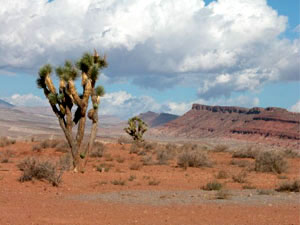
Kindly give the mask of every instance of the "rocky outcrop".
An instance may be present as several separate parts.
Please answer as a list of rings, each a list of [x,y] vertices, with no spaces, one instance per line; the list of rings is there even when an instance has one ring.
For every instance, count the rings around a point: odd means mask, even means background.
[[[263,108],[256,107],[251,109],[242,107],[222,106],[212,106],[197,104],[193,104],[192,109],[180,117],[157,128],[160,133],[169,136],[180,136],[193,138],[208,137],[233,137],[245,139],[250,139],[269,140],[273,140],[300,141],[300,134],[299,130],[300,126],[300,113],[293,113],[286,110],[287,109],[273,107]]]

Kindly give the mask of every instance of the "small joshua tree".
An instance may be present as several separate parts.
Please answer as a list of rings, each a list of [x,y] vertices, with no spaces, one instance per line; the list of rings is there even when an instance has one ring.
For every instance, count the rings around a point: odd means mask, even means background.
[[[138,117],[134,117],[128,120],[128,127],[123,129],[125,130],[125,132],[129,134],[133,139],[135,141],[143,141],[143,137],[142,139],[143,134],[147,131],[147,125],[143,120]]]
[[[99,56],[95,49],[94,55],[87,53],[84,54],[75,65],[70,61],[66,61],[64,65],[56,68],[56,74],[59,79],[59,88],[57,92],[51,78],[52,70],[52,66],[48,64],[40,68],[37,84],[39,88],[43,89],[44,93],[50,104],[53,111],[57,117],[61,128],[63,131],[70,147],[73,160],[74,171],[77,172],[79,169],[81,172],[86,164],[88,153],[91,152],[96,136],[98,125],[98,109],[100,102],[100,97],[104,95],[104,88],[101,86],[95,86],[99,75],[99,71],[107,66],[106,56]],[[86,120],[86,114],[92,122],[92,127],[87,147],[84,148],[82,142],[84,137]],[[78,94],[74,82],[81,75],[81,83],[83,90],[83,94]],[[73,134],[72,130],[75,125],[78,125],[76,138]],[[92,104],[92,108],[87,112],[90,97]],[[74,106],[78,108],[71,110]],[[72,113],[73,110],[74,116]]]

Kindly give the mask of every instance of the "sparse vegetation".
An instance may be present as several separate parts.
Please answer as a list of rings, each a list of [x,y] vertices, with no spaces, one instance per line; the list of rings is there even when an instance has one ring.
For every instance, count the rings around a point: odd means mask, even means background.
[[[152,156],[150,155],[145,155],[144,157],[143,155],[141,162],[142,160],[143,165],[153,165],[154,163],[152,159]]]
[[[273,194],[273,191],[272,190],[264,189],[258,189],[257,192],[259,195],[269,195]]]
[[[279,185],[275,190],[279,192],[300,192],[300,182],[299,180],[295,180],[293,181],[285,181],[279,184]]]
[[[23,173],[19,179],[20,182],[30,181],[34,179],[41,180],[45,180],[52,184],[54,186],[58,186],[60,183],[62,178],[63,170],[58,171],[53,163],[49,161],[41,161],[35,158],[27,158],[22,161],[22,162],[18,164],[18,167]]]
[[[97,171],[102,172],[107,172],[114,166],[112,164],[102,163],[100,164],[96,167]]]
[[[194,151],[186,151],[182,153],[178,156],[177,163],[179,167],[187,168],[188,167],[211,167],[212,165],[211,161],[208,158],[207,154],[204,152],[197,151],[193,150]]]
[[[226,171],[222,170],[221,171],[220,170],[216,176],[217,179],[225,179],[229,177],[228,173]]]
[[[235,160],[231,160],[230,164],[232,165],[236,165],[236,166],[244,168],[242,167],[249,167],[250,166],[250,162],[249,162],[245,160],[237,160],[233,159]]]
[[[132,140],[126,137],[122,136],[118,138],[117,142],[121,145],[127,144],[131,144],[132,142]]]
[[[154,177],[152,180],[151,178],[148,182],[148,185],[152,186],[156,186],[160,184],[160,181],[155,179]]]
[[[240,174],[234,175],[233,174],[232,179],[234,182],[241,183],[245,183],[246,181],[247,174],[244,170],[243,172],[238,173]]]
[[[110,182],[114,185],[119,185],[124,186],[126,183],[126,181],[120,178],[121,179],[117,179]]]
[[[15,144],[17,142],[15,140],[7,138],[8,137],[0,137],[0,147],[5,147],[9,145]]]
[[[136,176],[134,175],[130,175],[130,178],[129,176],[128,181],[132,181],[136,179]]]
[[[216,152],[224,152],[228,150],[228,146],[224,145],[218,145],[214,147],[213,151]]]
[[[229,190],[218,190],[215,195],[215,198],[221,200],[230,199],[230,195],[228,191]]]
[[[254,150],[252,147],[248,147],[245,151],[245,149],[241,149],[237,151],[234,152],[232,156],[234,158],[250,158],[255,159],[258,153],[258,150]]]
[[[90,157],[96,158],[100,158],[103,157],[105,150],[105,146],[104,144],[100,142],[96,142],[94,145],[93,150],[90,154]]]
[[[242,188],[245,189],[256,189],[256,187],[251,185],[252,184],[245,184],[247,185],[243,185]]]
[[[288,164],[287,162],[281,154],[275,152],[265,151],[267,152],[262,152],[256,157],[255,164],[255,171],[262,172],[272,172],[280,174],[281,173],[286,171],[288,166]]]
[[[118,163],[123,163],[125,160],[125,158],[124,158],[119,155],[118,154],[115,158]]]
[[[5,150],[4,152],[0,153],[0,163],[9,163],[10,161],[10,157],[11,159],[14,155],[14,153],[10,150]]]
[[[291,149],[287,149],[284,151],[284,155],[288,158],[299,158],[300,156],[300,155],[299,151],[298,151]]]
[[[216,181],[213,181],[206,184],[206,185],[202,187],[202,189],[208,191],[217,190],[221,190],[223,186],[222,184]]]
[[[131,169],[129,170],[140,170],[142,167],[143,166],[139,163],[135,163],[137,162],[133,163],[132,163],[129,168]]]
[[[158,150],[156,154],[157,164],[160,165],[164,165],[168,164],[168,161],[171,157],[169,151],[165,150]]]

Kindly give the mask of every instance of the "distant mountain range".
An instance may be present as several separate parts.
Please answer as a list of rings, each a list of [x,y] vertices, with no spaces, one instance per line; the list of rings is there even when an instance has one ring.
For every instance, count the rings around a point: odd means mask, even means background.
[[[13,107],[15,106],[5,101],[0,99],[0,107]]]
[[[149,127],[155,127],[160,126],[178,118],[179,116],[177,115],[165,113],[157,113],[150,111],[149,111],[145,113],[141,113],[138,117],[139,117],[144,121],[146,122]]]

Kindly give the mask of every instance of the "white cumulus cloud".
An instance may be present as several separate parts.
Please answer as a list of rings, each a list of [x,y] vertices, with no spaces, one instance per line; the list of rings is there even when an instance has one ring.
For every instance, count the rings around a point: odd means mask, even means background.
[[[290,107],[290,111],[293,112],[299,112],[300,114],[300,99],[299,101],[295,103],[295,104]]]
[[[42,98],[38,96],[36,96],[32,94],[26,94],[22,95],[18,94],[15,94],[10,97],[7,97],[3,98],[3,99],[11,104],[15,105],[16,106],[44,106],[48,105],[48,101],[47,100]]]
[[[256,89],[269,82],[281,80],[299,81],[300,39],[289,40],[280,37],[288,25],[287,17],[280,15],[268,5],[266,0],[218,0],[206,5],[203,0],[190,0],[186,1],[172,0],[129,0],[125,1],[113,0],[57,0],[50,2],[46,0],[14,0],[6,1],[2,0],[0,12],[0,68],[13,71],[19,71],[36,72],[39,66],[45,63],[62,64],[65,58],[76,59],[85,51],[90,51],[94,48],[107,53],[110,67],[104,72],[110,80],[126,78],[141,86],[156,88],[170,88],[175,85],[184,83],[199,88],[199,98],[209,99],[220,96],[229,96],[233,92],[239,92]]]

